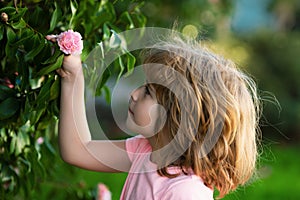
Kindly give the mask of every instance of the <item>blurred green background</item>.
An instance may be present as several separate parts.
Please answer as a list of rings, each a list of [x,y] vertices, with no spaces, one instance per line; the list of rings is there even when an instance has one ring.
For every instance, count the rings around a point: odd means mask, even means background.
[[[258,176],[247,185],[228,195],[223,199],[292,199],[300,199],[300,145],[300,23],[300,0],[187,0],[183,1],[175,0],[150,0],[144,2],[140,8],[146,17],[148,26],[172,28],[175,22],[178,29],[183,33],[198,39],[202,39],[204,44],[209,46],[215,51],[233,60],[244,70],[251,74],[257,82],[260,94],[263,101],[263,116],[260,122],[263,136],[260,151],[260,157],[258,169]],[[55,160],[52,165],[44,166],[51,169],[51,174],[37,184],[30,195],[30,199],[71,199],[93,199],[96,194],[96,185],[100,182],[107,184],[113,195],[113,199],[118,199],[127,174],[111,174],[91,172],[70,166],[62,162],[58,155],[50,155],[46,159]],[[116,13],[137,1],[111,1],[116,7]],[[15,199],[22,199],[22,195],[17,195]]]

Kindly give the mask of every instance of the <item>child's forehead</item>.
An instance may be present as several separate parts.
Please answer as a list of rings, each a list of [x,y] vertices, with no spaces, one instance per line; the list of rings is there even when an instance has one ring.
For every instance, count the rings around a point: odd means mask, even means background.
[[[149,85],[156,84],[154,83],[159,84],[163,84],[165,81],[163,77],[162,78],[162,74],[154,70],[148,70],[146,71],[145,72],[145,83]]]
[[[164,74],[170,70],[170,66],[165,65],[157,63],[146,63],[148,64],[143,64],[143,70],[145,74],[146,78],[148,78],[150,80],[154,78],[157,78],[159,74],[160,75]]]
[[[148,88],[150,91],[150,92],[153,96],[154,98],[156,95],[156,91],[157,93],[156,87],[155,89],[154,84],[150,83],[148,83],[146,84]]]

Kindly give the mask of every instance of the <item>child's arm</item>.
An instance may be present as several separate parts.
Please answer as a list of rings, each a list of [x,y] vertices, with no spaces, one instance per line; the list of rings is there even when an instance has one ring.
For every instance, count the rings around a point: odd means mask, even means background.
[[[84,78],[82,70],[80,56],[75,56],[71,55],[69,56],[65,56],[62,68],[57,71],[62,76],[61,85],[61,99],[60,112],[59,135],[59,144],[61,155],[64,161],[73,165],[90,170],[110,172],[127,171],[131,165],[125,149],[125,140],[117,141],[92,141],[86,118],[84,102]]]

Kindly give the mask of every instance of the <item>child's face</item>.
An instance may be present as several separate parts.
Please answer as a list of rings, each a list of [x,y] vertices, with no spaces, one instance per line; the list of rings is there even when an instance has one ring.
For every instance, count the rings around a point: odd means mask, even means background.
[[[155,91],[146,84],[145,85],[138,88],[131,93],[131,97],[129,103],[128,114],[126,124],[127,128],[136,133],[144,135],[145,137],[149,137],[153,136],[156,132],[155,129],[155,125],[158,118],[158,112],[159,106],[157,103],[156,97],[155,95]]]

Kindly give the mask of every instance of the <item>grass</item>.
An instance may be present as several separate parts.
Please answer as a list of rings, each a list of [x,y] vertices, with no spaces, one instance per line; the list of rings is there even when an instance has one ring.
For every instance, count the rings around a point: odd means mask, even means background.
[[[283,199],[288,200],[300,199],[300,158],[299,156],[300,148],[295,146],[273,146],[270,150],[266,150],[262,157],[261,166],[260,170],[258,172],[259,178],[249,185],[245,187],[239,189],[235,192],[226,196],[225,200],[233,200],[242,199],[249,200],[266,199],[279,200]]]
[[[250,200],[270,199],[275,200],[284,199],[289,200],[300,199],[300,158],[299,156],[300,148],[295,146],[276,146],[272,145],[270,149],[265,151],[261,160],[261,167],[259,171],[260,178],[256,179],[252,183],[233,192],[225,197],[224,200],[237,200],[241,199]],[[96,185],[101,182],[108,186],[112,193],[113,200],[116,200],[120,198],[121,191],[127,175],[126,173],[115,174],[92,172],[76,168],[68,165],[61,161],[55,166],[50,166],[55,168],[52,178],[39,184],[39,189],[33,192],[31,199],[51,199],[55,197],[55,199],[92,199],[96,194]]]

